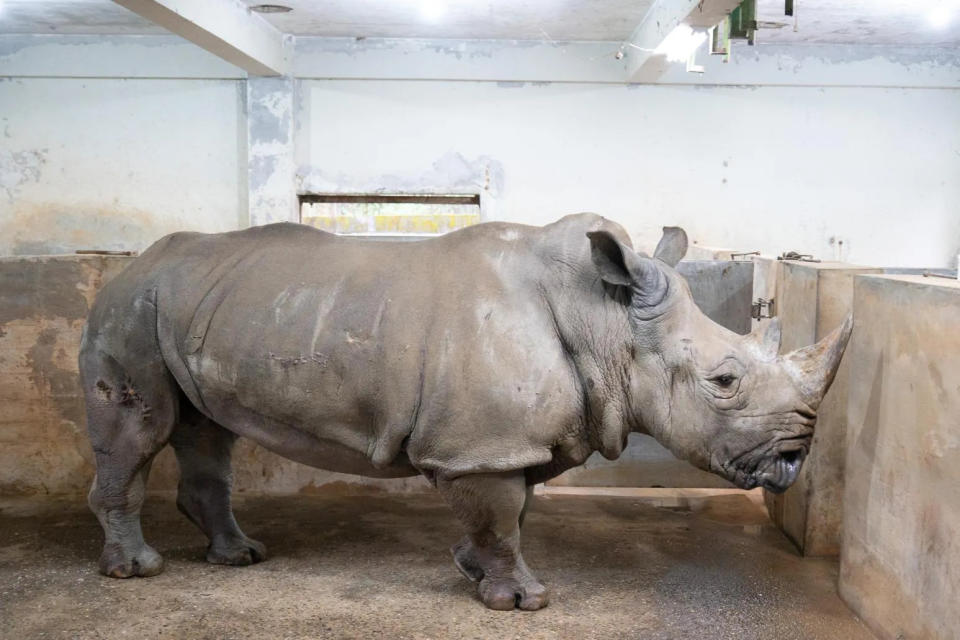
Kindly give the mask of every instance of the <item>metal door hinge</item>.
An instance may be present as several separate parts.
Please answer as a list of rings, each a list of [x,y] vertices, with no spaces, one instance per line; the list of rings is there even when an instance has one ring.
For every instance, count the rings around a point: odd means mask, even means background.
[[[751,314],[752,318],[758,320],[771,318],[775,316],[775,298],[767,299],[759,298],[751,304]]]

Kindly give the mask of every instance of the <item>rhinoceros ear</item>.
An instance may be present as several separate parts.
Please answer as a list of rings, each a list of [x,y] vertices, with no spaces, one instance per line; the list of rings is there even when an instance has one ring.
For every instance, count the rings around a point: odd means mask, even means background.
[[[658,244],[654,252],[654,258],[659,259],[670,266],[675,267],[677,263],[681,261],[686,254],[688,247],[688,240],[685,231],[679,227],[663,227],[663,235]]]
[[[668,290],[667,277],[653,259],[640,255],[618,241],[607,231],[599,230],[587,233],[591,246],[591,258],[604,282],[612,285],[629,286],[633,297],[643,306],[655,306],[664,300]]]
[[[634,252],[617,241],[609,232],[600,230],[586,233],[591,243],[591,257],[601,276],[604,281],[611,284],[625,286],[633,283],[633,277],[631,271],[633,260],[638,257]]]

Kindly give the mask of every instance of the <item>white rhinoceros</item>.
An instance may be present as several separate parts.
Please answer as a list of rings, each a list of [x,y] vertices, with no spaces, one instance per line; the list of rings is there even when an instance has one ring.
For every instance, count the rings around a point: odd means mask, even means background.
[[[685,281],[672,268],[687,250],[685,233],[669,227],[653,258],[634,252],[623,228],[595,214],[578,214],[543,227],[492,222],[417,242],[384,242],[341,237],[300,225],[278,224],[221,234],[176,233],[161,239],[101,291],[90,314],[81,349],[80,367],[97,470],[89,501],[106,534],[100,570],[113,577],[150,576],[162,571],[162,557],[143,540],[139,514],[151,459],[170,442],[182,468],[177,505],[209,538],[209,562],[243,565],[265,559],[264,546],[241,533],[230,506],[230,451],[236,436],[244,436],[285,457],[324,469],[377,477],[426,476],[449,502],[468,532],[453,548],[455,563],[478,587],[487,607],[537,609],[547,605],[548,593],[526,566],[520,554],[520,527],[533,485],[581,463],[594,451],[616,459],[631,431],[649,433],[678,456],[747,488],[786,489],[795,479],[811,441],[819,403],[829,387],[850,334],[851,320],[816,345],[778,357],[779,328],[741,337],[710,321],[694,304]]]

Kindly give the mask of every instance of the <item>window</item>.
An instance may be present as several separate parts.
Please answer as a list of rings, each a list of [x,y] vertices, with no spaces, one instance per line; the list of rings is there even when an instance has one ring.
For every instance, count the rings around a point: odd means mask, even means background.
[[[302,223],[330,232],[346,235],[393,238],[408,238],[436,236],[480,222],[480,195],[338,194],[306,194],[300,196],[300,217]]]

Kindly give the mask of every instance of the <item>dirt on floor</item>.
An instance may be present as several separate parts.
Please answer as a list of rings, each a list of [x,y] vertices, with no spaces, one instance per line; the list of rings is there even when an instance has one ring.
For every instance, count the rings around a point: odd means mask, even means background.
[[[756,503],[744,494],[673,500],[563,495],[538,495],[524,527],[523,551],[528,564],[552,591],[551,606],[538,612],[496,612],[483,608],[474,588],[453,566],[448,548],[462,533],[450,510],[436,494],[346,493],[236,499],[237,518],[247,534],[267,544],[269,560],[250,567],[213,566],[204,562],[205,538],[175,509],[172,496],[152,496],[144,507],[144,536],[167,559],[164,573],[153,578],[120,580],[100,576],[95,569],[103,534],[82,499],[7,499],[0,501],[0,637],[7,638],[617,638],[680,639],[748,638],[861,640],[873,637],[836,596],[836,561],[801,557]]]

